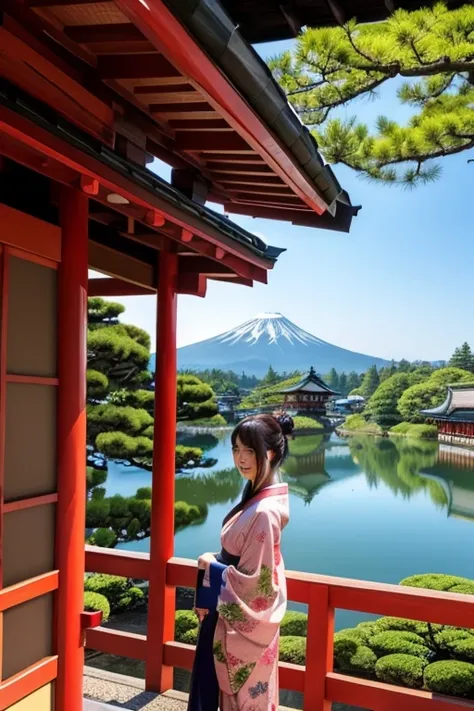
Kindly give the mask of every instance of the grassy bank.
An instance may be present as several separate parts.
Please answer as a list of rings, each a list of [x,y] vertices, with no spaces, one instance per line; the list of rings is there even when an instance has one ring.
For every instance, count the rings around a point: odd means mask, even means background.
[[[425,424],[415,424],[404,422],[398,424],[390,428],[384,428],[376,423],[366,420],[362,414],[357,414],[348,416],[343,426],[336,431],[343,435],[369,435],[382,436],[405,437],[417,439],[423,439],[436,440],[438,436],[437,426]]]

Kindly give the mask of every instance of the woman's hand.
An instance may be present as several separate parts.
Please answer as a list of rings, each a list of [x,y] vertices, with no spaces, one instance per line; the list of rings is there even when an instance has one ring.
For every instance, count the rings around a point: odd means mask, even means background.
[[[198,558],[198,568],[201,569],[206,570],[211,563],[216,562],[215,554],[211,553],[205,553]]]

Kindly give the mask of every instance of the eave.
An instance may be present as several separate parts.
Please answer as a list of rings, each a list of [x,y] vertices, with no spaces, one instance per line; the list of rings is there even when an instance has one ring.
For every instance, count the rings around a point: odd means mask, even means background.
[[[182,4],[169,9],[162,0],[155,0],[149,7],[138,0],[120,0],[100,4],[100,15],[95,3],[72,0],[5,0],[0,39],[4,53],[0,68],[4,76],[33,96],[44,100],[64,117],[117,151],[118,139],[127,144],[128,157],[144,164],[155,156],[205,182],[208,199],[225,205],[226,210],[253,216],[271,213],[273,219],[282,219],[309,226],[348,231],[352,217],[357,213],[331,171],[321,160],[309,132],[298,121],[263,63],[234,31],[232,36],[240,41],[239,52],[233,58],[234,68],[220,66],[203,42],[173,14]],[[265,84],[264,100],[261,105],[245,92],[245,68],[250,56],[252,60],[251,74],[262,76]],[[272,118],[268,113],[270,90],[277,112]],[[237,178],[233,180],[229,167],[235,168]]]

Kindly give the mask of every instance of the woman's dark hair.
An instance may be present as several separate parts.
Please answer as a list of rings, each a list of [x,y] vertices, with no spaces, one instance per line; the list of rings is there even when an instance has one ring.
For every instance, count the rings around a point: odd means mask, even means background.
[[[255,452],[257,465],[257,474],[254,482],[249,481],[245,487],[242,499],[224,519],[224,523],[241,510],[248,501],[262,489],[271,484],[276,470],[284,461],[288,454],[288,443],[287,436],[292,433],[294,426],[292,418],[283,413],[275,413],[275,415],[261,414],[244,418],[235,428],[231,437],[232,447],[236,447],[237,437],[242,444]],[[267,454],[271,450],[274,455],[270,463],[270,470],[267,469]]]

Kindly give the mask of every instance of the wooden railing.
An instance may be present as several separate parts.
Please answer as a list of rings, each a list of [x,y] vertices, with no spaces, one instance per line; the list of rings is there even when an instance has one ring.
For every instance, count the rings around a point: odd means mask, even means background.
[[[306,667],[280,663],[280,688],[304,693],[304,711],[330,711],[332,702],[344,703],[373,711],[399,711],[403,707],[408,711],[459,711],[474,710],[474,702],[343,675],[333,671],[333,650],[334,616],[336,608],[462,627],[474,628],[474,600],[472,596],[440,592],[295,572],[287,572],[288,600],[308,605],[308,622]],[[149,555],[87,547],[86,566],[88,571],[119,575],[132,578],[147,579],[150,565]],[[146,636],[102,628],[87,631],[87,646],[103,652],[141,660],[146,658]],[[172,558],[167,565],[167,585],[171,587],[195,587],[196,564],[189,560]],[[191,670],[194,656],[194,647],[173,641],[164,641],[164,664]]]

